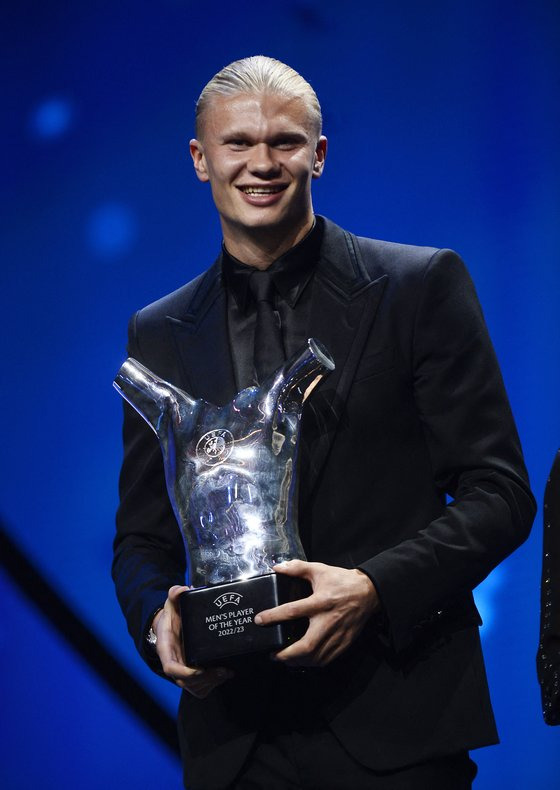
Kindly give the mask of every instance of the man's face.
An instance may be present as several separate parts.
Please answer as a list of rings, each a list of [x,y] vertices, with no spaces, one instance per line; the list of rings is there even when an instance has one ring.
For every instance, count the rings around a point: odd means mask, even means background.
[[[323,136],[318,141],[305,104],[300,98],[288,98],[271,94],[239,94],[229,97],[217,96],[203,113],[201,140],[192,140],[189,145],[198,179],[210,182],[214,201],[220,216],[226,245],[231,252],[237,241],[252,236],[257,238],[264,233],[269,238],[277,233],[279,238],[287,233],[295,244],[310,227],[313,217],[311,197],[311,179],[321,176],[326,152],[326,140]]]

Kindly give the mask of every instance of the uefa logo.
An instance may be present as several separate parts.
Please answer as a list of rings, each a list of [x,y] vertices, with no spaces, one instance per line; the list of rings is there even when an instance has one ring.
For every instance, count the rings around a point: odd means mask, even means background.
[[[197,458],[207,465],[212,466],[219,464],[226,460],[232,452],[234,441],[232,433],[228,429],[222,428],[220,429],[215,429],[204,434],[199,440],[196,446],[196,452]]]
[[[240,604],[241,598],[243,598],[242,594],[234,592],[224,593],[217,597],[213,602],[216,606],[220,609],[227,604],[233,604],[237,606]]]

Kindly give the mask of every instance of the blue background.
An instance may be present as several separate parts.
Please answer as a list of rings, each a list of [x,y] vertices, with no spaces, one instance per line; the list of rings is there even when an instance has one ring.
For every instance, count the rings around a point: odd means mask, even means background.
[[[2,158],[0,252],[2,264],[2,516],[15,540],[82,618],[136,677],[174,713],[177,691],[144,668],[127,635],[109,577],[120,445],[121,402],[110,384],[124,357],[128,315],[204,270],[218,251],[220,234],[208,187],[196,181],[188,157],[194,103],[202,86],[222,65],[249,54],[266,53],[290,63],[314,85],[321,100],[330,147],[325,175],[314,185],[315,209],[356,233],[411,243],[455,247],[464,257],[476,282],[517,420],[535,493],[541,502],[547,475],[560,439],[559,379],[560,117],[560,6],[555,1],[381,2],[287,1],[283,4],[130,0],[89,2],[20,2],[3,9]],[[83,663],[2,572],[0,784],[6,788],[180,788],[179,763]],[[559,730],[543,725],[535,667],[538,631],[542,520],[539,512],[531,538],[476,591],[485,622],[482,635],[502,745],[473,754],[481,768],[476,788],[555,787],[560,767]]]

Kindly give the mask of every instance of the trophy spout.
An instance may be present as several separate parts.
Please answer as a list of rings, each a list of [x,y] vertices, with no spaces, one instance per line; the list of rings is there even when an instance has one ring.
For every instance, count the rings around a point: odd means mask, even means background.
[[[159,437],[165,429],[164,426],[170,418],[176,417],[180,414],[192,413],[197,402],[183,391],[160,378],[136,360],[129,357],[123,364],[116,375],[113,385],[119,393],[147,422]]]
[[[282,370],[282,375],[277,378],[272,387],[270,393],[276,402],[278,410],[284,411],[295,406],[301,406],[324,376],[335,368],[335,363],[326,348],[317,340],[309,337],[306,347],[289,360]]]

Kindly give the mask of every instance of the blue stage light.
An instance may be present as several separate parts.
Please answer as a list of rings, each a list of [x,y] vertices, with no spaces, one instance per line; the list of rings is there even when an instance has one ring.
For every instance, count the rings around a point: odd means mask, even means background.
[[[74,116],[74,110],[70,101],[66,99],[53,97],[41,102],[32,113],[30,120],[30,128],[33,136],[44,139],[52,139],[63,136],[69,129],[72,123]]]
[[[496,609],[496,596],[498,592],[504,584],[507,574],[506,569],[502,564],[494,569],[492,573],[475,589],[474,594],[475,601],[483,622],[483,627],[481,634],[485,637],[492,628],[495,619]]]
[[[89,219],[87,231],[89,245],[92,251],[99,257],[112,258],[125,254],[131,247],[137,235],[137,221],[132,211],[128,206],[117,203],[108,203],[97,208],[91,215]]]

